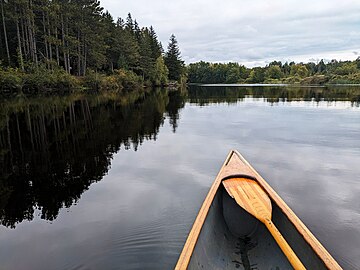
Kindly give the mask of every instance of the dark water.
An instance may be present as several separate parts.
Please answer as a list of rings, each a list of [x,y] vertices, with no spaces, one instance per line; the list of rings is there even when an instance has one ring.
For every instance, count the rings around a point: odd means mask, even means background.
[[[188,91],[176,92],[161,90],[149,92],[133,92],[127,95],[106,94],[32,98],[20,97],[0,102],[0,239],[0,269],[173,269],[187,235],[204,198],[229,150],[238,149],[282,197],[345,269],[360,269],[360,87],[316,88],[255,87],[192,87]]]

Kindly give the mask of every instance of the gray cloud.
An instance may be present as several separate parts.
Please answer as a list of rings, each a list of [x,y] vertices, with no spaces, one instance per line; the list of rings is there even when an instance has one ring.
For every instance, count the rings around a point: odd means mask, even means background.
[[[335,58],[344,60],[357,58],[353,51],[360,51],[360,1],[352,0],[319,0],[315,1],[279,0],[268,1],[264,0],[192,0],[174,1],[154,0],[150,2],[143,0],[121,1],[101,0],[102,5],[115,17],[125,18],[128,12],[132,13],[133,17],[137,19],[141,26],[153,25],[165,49],[166,48],[169,36],[174,33],[178,39],[183,59],[188,63],[202,60],[217,62],[237,61],[250,66],[261,65],[273,60],[282,60],[307,61],[324,58],[329,59]]]

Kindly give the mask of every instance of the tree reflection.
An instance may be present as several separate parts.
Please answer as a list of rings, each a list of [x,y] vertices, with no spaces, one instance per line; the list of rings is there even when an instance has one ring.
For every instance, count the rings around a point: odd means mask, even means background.
[[[174,132],[175,133],[178,126],[179,114],[179,109],[184,107],[185,105],[185,101],[184,96],[186,96],[187,92],[183,90],[181,91],[173,91],[168,94],[170,98],[166,108],[167,114],[170,120],[169,120]]]
[[[318,102],[323,101],[350,101],[353,106],[359,106],[360,102],[360,87],[356,86],[344,86],[338,87],[334,86],[330,87],[281,87],[277,86],[271,87],[238,87],[216,86],[191,86],[188,92],[189,102],[198,104],[201,106],[213,103],[236,103],[245,99],[245,98],[250,96],[254,98],[264,98],[265,101],[269,103],[288,102],[301,100],[308,101],[314,101]]]
[[[155,140],[160,128],[164,122],[164,114],[168,115],[175,133],[180,108],[184,106],[184,95],[179,93],[175,94],[166,90],[158,90],[150,92],[132,92],[121,96],[111,93],[89,96],[77,94],[69,96],[28,99],[24,97],[19,97],[13,100],[1,103],[0,112],[0,165],[2,169],[0,173],[0,218],[2,225],[13,228],[20,222],[33,219],[35,211],[39,211],[42,219],[53,220],[57,217],[60,209],[64,207],[69,207],[80,199],[81,195],[93,183],[101,180],[108,171],[111,163],[112,156],[122,148],[137,150],[144,140]]]

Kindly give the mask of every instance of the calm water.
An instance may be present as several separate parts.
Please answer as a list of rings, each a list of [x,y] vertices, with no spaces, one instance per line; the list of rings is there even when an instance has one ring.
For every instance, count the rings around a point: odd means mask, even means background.
[[[172,269],[203,200],[230,148],[239,150],[282,197],[345,269],[360,269],[360,87],[321,88],[251,87],[192,87],[188,91],[172,92],[161,90],[124,95],[106,94],[88,96],[79,94],[54,98],[46,97],[32,98],[20,97],[0,102],[0,254],[1,269]]]

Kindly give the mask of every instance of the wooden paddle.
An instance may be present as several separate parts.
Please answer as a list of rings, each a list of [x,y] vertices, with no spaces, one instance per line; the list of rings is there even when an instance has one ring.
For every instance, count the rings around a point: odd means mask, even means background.
[[[225,180],[222,182],[229,195],[236,200],[236,201],[242,208],[262,222],[268,229],[278,244],[281,249],[288,259],[293,268],[297,270],[306,269],[292,249],[276,227],[271,221],[272,215],[272,207],[270,199],[265,192],[256,181],[250,179],[244,178],[233,178],[231,179]]]

